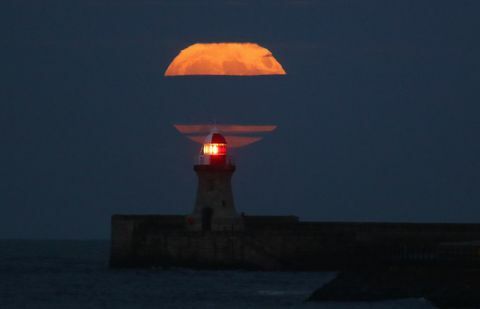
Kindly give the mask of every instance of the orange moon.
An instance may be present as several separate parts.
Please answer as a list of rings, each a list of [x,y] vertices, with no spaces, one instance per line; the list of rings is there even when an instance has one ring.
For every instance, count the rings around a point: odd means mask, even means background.
[[[204,75],[219,75],[242,76],[269,75],[285,75],[286,73],[282,66],[273,56],[269,50],[255,43],[196,43],[182,50],[174,59],[170,64],[165,72],[165,76]]]

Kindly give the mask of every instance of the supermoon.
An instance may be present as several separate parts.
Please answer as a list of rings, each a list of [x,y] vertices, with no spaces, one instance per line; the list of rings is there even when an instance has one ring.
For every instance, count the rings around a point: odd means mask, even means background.
[[[256,76],[257,75],[285,75],[286,73],[282,66],[273,56],[269,50],[255,43],[196,43],[182,50],[174,59],[168,67],[164,76],[204,75]]]

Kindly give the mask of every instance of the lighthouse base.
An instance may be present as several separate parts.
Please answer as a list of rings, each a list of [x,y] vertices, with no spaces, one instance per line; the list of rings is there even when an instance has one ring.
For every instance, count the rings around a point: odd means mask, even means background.
[[[212,216],[208,214],[200,215],[193,214],[186,217],[186,230],[189,231],[241,231],[244,229],[243,219],[239,216],[225,217],[218,217]]]

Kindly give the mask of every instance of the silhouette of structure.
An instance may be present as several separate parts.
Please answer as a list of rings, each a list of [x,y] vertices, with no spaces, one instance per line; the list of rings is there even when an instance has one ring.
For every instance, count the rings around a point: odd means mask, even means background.
[[[163,267],[220,268],[240,268],[270,270],[336,270],[354,268],[377,267],[381,265],[413,265],[450,267],[454,265],[480,265],[480,224],[442,224],[301,222],[294,216],[252,216],[238,215],[234,203],[231,180],[235,167],[227,153],[228,140],[215,129],[206,136],[194,169],[198,176],[198,187],[195,205],[192,213],[188,215],[167,216],[157,215],[113,215],[112,220],[111,251],[110,266],[115,267],[144,267],[159,266]]]
[[[227,151],[227,142],[221,133],[215,132],[211,132],[205,139],[204,145],[201,149],[197,164],[193,166],[198,178],[198,186],[195,206],[193,212],[187,219],[189,225],[189,229],[195,231],[242,230],[242,223],[235,209],[231,180],[233,174],[235,170],[235,166],[228,156]]]

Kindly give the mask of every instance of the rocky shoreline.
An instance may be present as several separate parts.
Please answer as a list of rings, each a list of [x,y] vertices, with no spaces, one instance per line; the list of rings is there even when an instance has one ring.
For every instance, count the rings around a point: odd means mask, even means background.
[[[443,269],[433,268],[429,269],[411,268],[389,268],[391,269],[352,271],[340,272],[336,278],[317,290],[309,297],[308,301],[377,301],[408,298],[425,298],[438,308],[480,308],[480,269]]]

